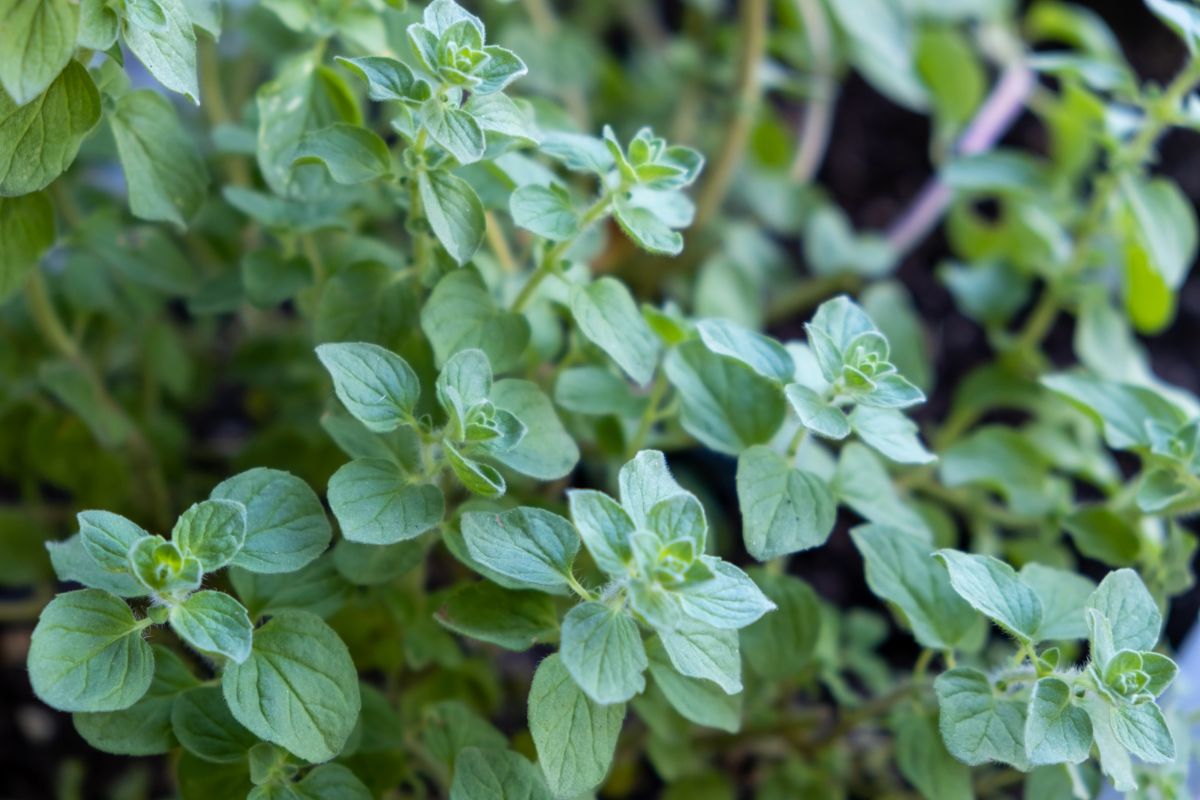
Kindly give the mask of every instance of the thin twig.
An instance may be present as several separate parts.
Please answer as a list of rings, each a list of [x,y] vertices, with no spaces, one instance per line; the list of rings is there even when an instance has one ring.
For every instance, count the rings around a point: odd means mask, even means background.
[[[803,115],[796,153],[790,168],[790,178],[799,183],[808,184],[817,172],[826,152],[833,119],[833,108],[837,92],[833,72],[833,37],[825,12],[818,0],[795,0],[797,10],[802,20],[807,38],[811,60],[809,71],[811,81],[809,94]]]

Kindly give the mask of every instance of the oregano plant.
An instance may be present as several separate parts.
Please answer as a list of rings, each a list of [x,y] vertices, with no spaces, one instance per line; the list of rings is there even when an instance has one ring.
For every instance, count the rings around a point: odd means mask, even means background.
[[[1200,7],[1188,0],[1130,4],[1174,61],[1166,79],[1136,70],[1123,50],[1126,33],[1084,6],[1058,2],[811,0],[645,4],[431,0],[0,0],[0,616],[18,645],[12,753],[43,753],[0,771],[0,796],[267,800],[892,797],[896,799],[1191,797],[1194,615],[1192,518],[1200,508],[1200,382],[1171,359],[1171,337],[1194,321],[1186,290],[1199,239],[1190,182],[1175,180],[1163,137],[1200,128]],[[916,183],[881,178],[875,203],[844,175],[876,170],[862,136],[900,151],[916,126]],[[859,102],[897,124],[863,125]]]

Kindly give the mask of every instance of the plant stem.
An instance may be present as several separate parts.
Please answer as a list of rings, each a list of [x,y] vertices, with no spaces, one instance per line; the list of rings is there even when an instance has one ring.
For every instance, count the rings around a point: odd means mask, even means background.
[[[81,360],[81,354],[75,341],[67,331],[51,300],[39,267],[30,272],[26,287],[26,297],[36,326],[50,345],[63,356],[75,362]]]
[[[762,95],[760,67],[766,48],[768,15],[768,0],[742,0],[740,29],[742,44],[735,87],[733,116],[728,124],[725,137],[709,172],[709,176],[700,193],[693,229],[701,230],[719,209],[730,187],[747,142]]]
[[[220,62],[216,42],[206,34],[202,34],[197,37],[197,59],[200,94],[203,99],[201,106],[212,129],[231,122],[233,118],[222,84],[219,66]],[[234,154],[226,154],[223,158],[228,183],[239,186],[250,186],[251,176],[244,157]]]
[[[569,587],[582,599],[586,601],[593,601],[595,598],[593,594],[579,583],[572,572],[568,571],[565,576]]]
[[[488,211],[485,215],[486,236],[490,247],[504,271],[511,274],[518,270],[510,247],[502,229],[496,219],[494,212]]]
[[[565,254],[574,244],[586,229],[606,214],[613,198],[612,193],[606,192],[581,215],[579,227],[573,236],[557,243],[546,251],[540,261],[539,265],[514,300],[510,310],[514,312],[522,312],[534,296],[539,285],[551,274],[557,270],[558,263]]]
[[[811,58],[809,73],[811,82],[798,139],[798,146],[788,174],[795,182],[807,184],[813,179],[824,157],[833,121],[833,108],[836,97],[836,85],[833,74],[832,33],[824,11],[819,0],[794,0],[797,10],[803,22]]]
[[[638,426],[627,447],[627,459],[632,458],[645,444],[651,429],[657,418],[657,412],[668,385],[663,371],[659,370],[651,389],[646,407],[641,416]]]

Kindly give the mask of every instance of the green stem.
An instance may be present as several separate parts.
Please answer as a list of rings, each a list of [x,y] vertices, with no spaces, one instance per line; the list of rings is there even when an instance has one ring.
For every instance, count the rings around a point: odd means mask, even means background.
[[[651,429],[657,418],[657,411],[668,386],[664,373],[660,370],[656,376],[649,395],[647,405],[641,416],[638,426],[627,447],[627,459],[633,457],[645,444]]]
[[[574,235],[554,245],[544,253],[537,268],[523,287],[512,304],[511,311],[522,312],[534,296],[539,285],[551,274],[557,271],[559,261],[589,227],[606,214],[613,199],[614,193],[606,192],[581,215],[578,228]]]
[[[48,343],[59,353],[70,360],[77,362],[81,360],[81,354],[75,341],[67,331],[51,300],[41,270],[36,268],[30,273],[26,286],[26,296],[35,324]]]
[[[590,591],[580,584],[571,571],[568,571],[565,576],[569,587],[582,599],[586,601],[591,601],[595,600],[595,596]]]
[[[811,83],[798,139],[798,146],[788,174],[792,179],[803,184],[809,183],[815,175],[823,159],[828,143],[833,120],[833,106],[836,94],[836,84],[834,80],[833,39],[828,20],[819,0],[795,0],[795,5],[803,23],[811,60],[809,71]]]

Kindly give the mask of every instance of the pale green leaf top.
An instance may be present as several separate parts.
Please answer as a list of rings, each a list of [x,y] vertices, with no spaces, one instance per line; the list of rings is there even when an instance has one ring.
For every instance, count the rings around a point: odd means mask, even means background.
[[[207,590],[195,593],[182,602],[170,608],[169,619],[172,629],[189,645],[205,654],[222,656],[236,663],[243,663],[250,656],[252,639],[252,625],[246,610],[237,600],[219,591]]]
[[[560,652],[562,662],[575,681],[593,701],[604,705],[625,702],[644,690],[645,684],[643,673],[647,665],[645,652],[637,625],[628,614],[596,602],[584,602],[572,608],[563,619]]]
[[[933,554],[946,565],[954,590],[977,610],[986,615],[1003,628],[1024,641],[1035,639],[1043,618],[1043,608],[1040,599],[1034,590],[1022,582],[1016,572],[1008,565],[991,556],[971,554],[942,549]]]
[[[319,345],[316,350],[318,357],[332,376],[336,394],[349,411],[372,431],[387,432],[410,422],[420,391],[420,383],[412,368],[400,356],[374,344],[359,342]]]
[[[469,512],[462,516],[462,531],[469,553],[474,560],[528,588],[560,593],[566,589],[568,576],[579,545],[579,537],[570,522],[550,512],[536,508],[522,507],[503,512]]]

